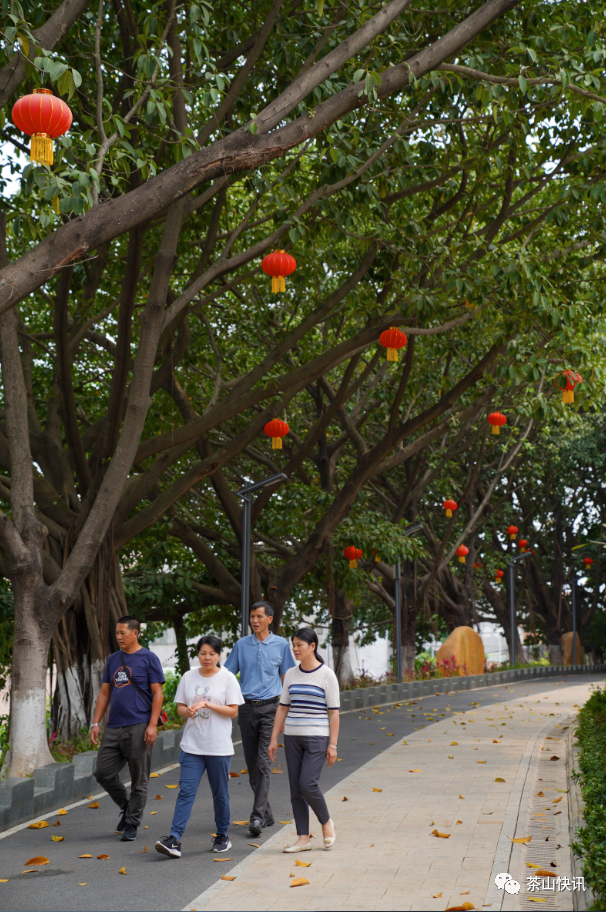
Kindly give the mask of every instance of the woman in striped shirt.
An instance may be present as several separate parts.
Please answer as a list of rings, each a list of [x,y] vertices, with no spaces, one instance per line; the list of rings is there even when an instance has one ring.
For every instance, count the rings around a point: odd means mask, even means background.
[[[340,700],[338,682],[334,672],[326,666],[317,651],[318,637],[311,627],[299,629],[292,638],[294,655],[300,664],[286,672],[279,706],[276,715],[269,750],[270,761],[275,762],[278,744],[278,736],[284,725],[284,738],[293,810],[298,838],[293,845],[284,848],[284,852],[291,853],[312,850],[309,828],[309,807],[314,811],[322,827],[325,849],[331,848],[335,841],[335,830],[323,795],[319,787],[319,781],[325,758],[329,768],[336,761]]]

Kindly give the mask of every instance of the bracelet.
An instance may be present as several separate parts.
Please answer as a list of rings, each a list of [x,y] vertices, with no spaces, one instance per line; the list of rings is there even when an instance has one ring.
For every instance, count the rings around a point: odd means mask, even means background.
[[[100,727],[100,723],[92,723],[89,730],[93,728],[94,727]]]
[[[337,750],[337,746],[335,745],[329,744],[329,747],[334,749]]]

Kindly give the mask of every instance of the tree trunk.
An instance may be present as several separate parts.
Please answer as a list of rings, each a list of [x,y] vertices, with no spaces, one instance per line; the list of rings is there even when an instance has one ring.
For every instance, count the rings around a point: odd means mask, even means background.
[[[332,619],[331,632],[334,659],[335,673],[341,687],[351,685],[354,677],[351,664],[349,637],[353,607],[353,600],[345,597],[342,590],[336,590],[335,596],[335,611]]]
[[[190,662],[187,644],[186,630],[183,618],[179,615],[175,615],[173,626],[175,631],[176,639],[177,667],[181,677],[190,669]]]

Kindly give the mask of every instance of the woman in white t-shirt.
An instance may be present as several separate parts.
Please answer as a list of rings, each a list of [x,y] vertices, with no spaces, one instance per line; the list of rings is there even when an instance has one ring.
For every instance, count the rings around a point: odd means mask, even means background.
[[[294,845],[284,848],[283,852],[298,852],[311,850],[309,827],[309,807],[313,810],[322,827],[324,847],[330,849],[335,841],[335,829],[318,783],[325,760],[329,768],[337,759],[340,696],[337,678],[332,670],[326,666],[317,651],[319,637],[311,627],[297,630],[292,639],[294,656],[301,663],[285,673],[279,708],[276,713],[269,751],[271,762],[275,760],[280,732],[284,725],[284,740],[293,811],[298,838]]]
[[[181,743],[179,792],[169,835],[158,840],[155,845],[157,851],[170,857],[181,857],[181,838],[190,816],[202,776],[206,769],[213,798],[216,828],[212,851],[216,853],[226,852],[232,847],[227,835],[231,817],[229,789],[229,772],[234,749],[231,735],[233,718],[237,715],[238,707],[244,702],[238,681],[232,673],[219,665],[222,647],[220,639],[212,634],[201,637],[196,646],[201,667],[185,673],[179,683],[175,697],[178,714],[187,720]]]

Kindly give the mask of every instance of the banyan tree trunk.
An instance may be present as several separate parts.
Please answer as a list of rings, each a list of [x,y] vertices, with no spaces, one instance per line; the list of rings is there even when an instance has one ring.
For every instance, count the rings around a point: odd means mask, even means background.
[[[334,670],[341,687],[349,685],[354,677],[351,663],[350,646],[349,640],[352,614],[353,610],[353,600],[345,597],[343,591],[337,589],[335,593],[335,602],[331,628],[331,636],[334,660]]]

